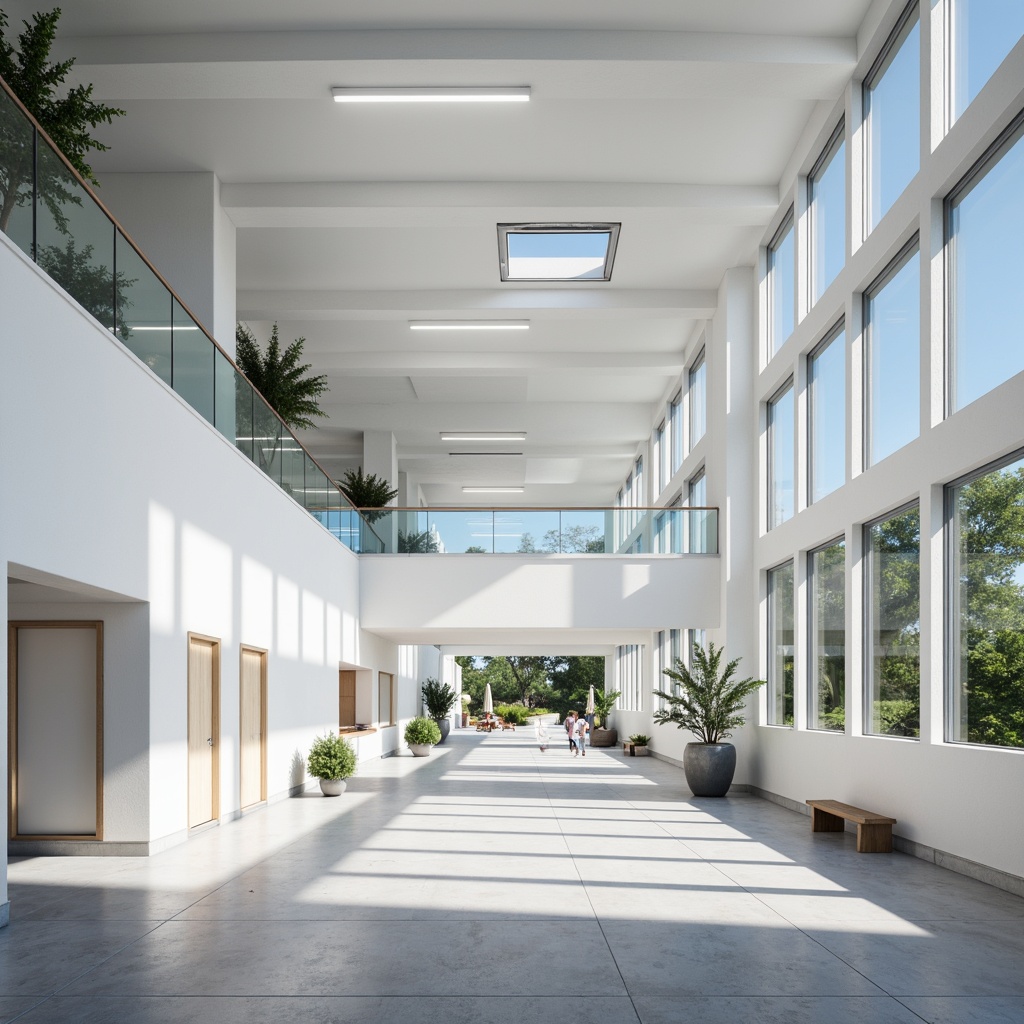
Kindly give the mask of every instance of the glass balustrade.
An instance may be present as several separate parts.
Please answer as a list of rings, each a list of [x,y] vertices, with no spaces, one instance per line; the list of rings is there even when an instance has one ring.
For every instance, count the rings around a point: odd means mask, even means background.
[[[131,242],[0,82],[0,230],[99,322],[237,448],[348,547],[356,551],[384,551],[384,544],[232,362],[187,310]]]
[[[621,554],[641,553],[674,554],[718,554],[718,510],[713,508],[630,508],[630,527],[627,533],[621,526],[620,508],[407,508],[361,509],[365,527],[383,547],[383,553],[410,554]]]

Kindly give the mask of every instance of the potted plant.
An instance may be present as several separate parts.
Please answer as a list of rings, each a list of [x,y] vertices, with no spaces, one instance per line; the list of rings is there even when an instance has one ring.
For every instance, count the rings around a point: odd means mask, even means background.
[[[671,723],[694,734],[699,740],[687,744],[684,751],[684,771],[687,783],[694,796],[724,796],[732,782],[736,764],[735,746],[723,741],[746,722],[742,713],[747,697],[766,682],[751,678],[735,681],[733,677],[740,659],[732,660],[719,672],[725,648],[709,643],[707,652],[696,642],[693,647],[691,670],[678,658],[674,669],[664,669],[664,674],[676,682],[677,693],[654,691],[667,705],[653,714],[653,722],[660,724]]]
[[[621,691],[613,691],[609,693],[597,691],[594,698],[595,708],[595,724],[590,735],[590,746],[595,747],[614,747],[617,743],[617,730],[610,728],[607,723],[609,714],[613,709]]]
[[[648,746],[650,741],[650,736],[643,734],[632,734],[624,745],[624,752],[630,756],[649,756]]]
[[[346,790],[346,779],[356,772],[356,752],[348,741],[340,736],[329,733],[316,738],[311,746],[307,760],[307,770],[311,776],[319,779],[321,791],[326,796],[337,796]]]
[[[422,757],[430,754],[432,746],[438,744],[441,739],[440,730],[435,722],[425,717],[415,717],[409,721],[405,729],[404,737],[414,756]]]
[[[422,685],[421,689],[423,702],[427,712],[427,716],[436,723],[440,731],[440,739],[437,743],[443,743],[449,734],[451,725],[449,716],[458,699],[456,692],[449,684],[440,682],[433,678],[427,678]]]
[[[353,506],[361,510],[364,519],[371,525],[389,513],[383,510],[398,494],[398,488],[392,488],[387,480],[372,473],[365,475],[360,465],[355,471],[346,471],[343,480],[339,482],[339,486]],[[366,511],[380,508],[383,511]]]

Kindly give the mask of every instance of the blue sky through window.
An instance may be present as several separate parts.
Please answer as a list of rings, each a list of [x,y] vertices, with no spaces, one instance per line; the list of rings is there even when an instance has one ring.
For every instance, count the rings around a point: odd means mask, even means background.
[[[613,230],[588,231],[507,231],[507,271],[505,276],[509,280],[601,280],[611,277],[608,261],[613,239]]]

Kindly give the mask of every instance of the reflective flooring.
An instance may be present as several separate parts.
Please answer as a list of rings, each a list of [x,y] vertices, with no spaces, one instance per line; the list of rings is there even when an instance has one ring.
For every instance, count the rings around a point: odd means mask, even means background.
[[[522,732],[486,734],[456,732],[428,758],[396,757],[363,765],[344,796],[331,799],[312,794],[274,804],[150,859],[26,858],[10,865],[11,925],[0,933],[0,1021],[261,1024],[332,1022],[413,1024],[548,1021],[581,1024],[764,1022],[1024,1022],[1024,900],[901,854],[857,855],[852,834],[810,834],[809,819],[747,794],[698,801],[688,797],[681,771],[660,761],[591,749],[584,760],[556,746],[544,753]]]

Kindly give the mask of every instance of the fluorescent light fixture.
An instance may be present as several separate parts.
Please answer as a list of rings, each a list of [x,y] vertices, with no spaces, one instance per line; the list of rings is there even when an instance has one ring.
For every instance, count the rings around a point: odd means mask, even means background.
[[[504,456],[514,456],[521,457],[525,454],[523,452],[503,451],[493,451],[473,452],[459,451],[457,452],[449,452],[449,457],[469,457],[490,458]]]
[[[513,494],[524,493],[524,487],[520,486],[462,486],[462,492],[468,494],[503,493]]]
[[[336,103],[413,103],[432,102],[453,103],[528,102],[530,98],[530,87],[478,87],[461,86],[457,87],[332,87],[331,92]]]
[[[494,442],[525,441],[527,432],[477,431],[475,432],[441,432],[440,437],[441,441],[476,442]]]
[[[492,330],[530,330],[530,324],[529,320],[453,320],[451,321],[409,321],[409,326],[411,330],[425,331],[429,330],[452,331],[464,330],[469,331]]]
[[[127,325],[132,332],[153,331],[169,331],[173,329],[175,331],[199,331],[198,327],[194,325],[172,325],[156,326],[135,326]]]

